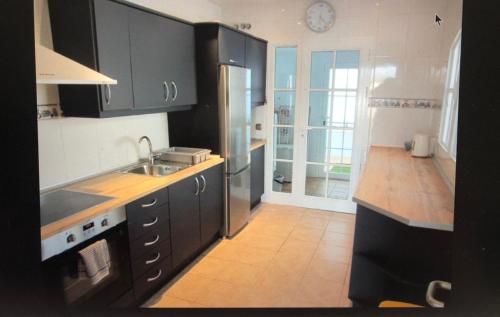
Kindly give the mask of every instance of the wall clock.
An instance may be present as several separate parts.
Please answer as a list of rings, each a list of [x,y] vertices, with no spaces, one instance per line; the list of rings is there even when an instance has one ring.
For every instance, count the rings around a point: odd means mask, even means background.
[[[314,4],[308,8],[306,16],[307,26],[313,31],[318,33],[322,33],[327,31],[333,26],[335,19],[335,12],[333,8],[329,3],[321,1]]]

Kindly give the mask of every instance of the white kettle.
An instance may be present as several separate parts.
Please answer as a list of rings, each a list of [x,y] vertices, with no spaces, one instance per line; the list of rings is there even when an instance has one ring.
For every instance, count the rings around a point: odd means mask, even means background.
[[[426,158],[430,156],[430,137],[429,135],[421,134],[416,134],[413,139],[412,146],[411,155],[414,157]]]

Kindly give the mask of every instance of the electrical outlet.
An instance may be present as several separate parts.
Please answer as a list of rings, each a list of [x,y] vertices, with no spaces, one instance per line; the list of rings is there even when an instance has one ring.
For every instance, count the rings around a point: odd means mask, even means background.
[[[258,123],[257,123],[255,127],[257,131],[262,131],[262,124]]]

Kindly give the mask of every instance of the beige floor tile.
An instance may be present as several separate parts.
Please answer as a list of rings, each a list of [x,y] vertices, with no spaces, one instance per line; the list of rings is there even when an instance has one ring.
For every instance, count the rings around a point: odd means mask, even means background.
[[[310,227],[320,229],[320,230],[324,230],[327,226],[329,222],[329,218],[325,217],[316,216],[308,215],[304,215],[300,220],[299,224],[302,226]]]
[[[326,231],[335,232],[344,234],[353,235],[354,233],[354,224],[347,223],[341,221],[331,220],[328,224],[326,228]]]
[[[298,240],[294,239],[287,239],[279,251],[279,253],[288,253],[297,254],[302,257],[306,258],[310,258],[315,252],[319,244],[314,242]]]
[[[163,296],[158,302],[150,306],[149,308],[193,308],[206,307],[202,305],[197,303],[188,301],[174,297],[170,296]]]
[[[336,212],[334,212],[330,214],[330,219],[333,220],[341,222],[346,222],[352,224],[356,223],[355,222],[356,216],[355,214],[342,213]]]
[[[218,249],[212,250],[207,256],[219,259],[237,262],[254,265],[262,267],[266,267],[272,259],[277,252],[259,248],[255,248],[248,245],[244,243],[232,241],[231,243],[227,243],[221,246],[218,246]]]
[[[300,287],[296,295],[295,300],[303,306],[306,305],[310,307],[337,307],[339,302],[342,290],[343,284],[335,283],[307,272],[301,282]]]
[[[232,263],[227,270],[221,276],[216,278],[216,279],[228,282],[238,286],[253,287],[259,284],[262,280],[266,268],[253,265],[235,262]]]
[[[230,267],[233,262],[216,258],[210,257],[204,257],[189,270],[189,273],[203,276],[209,278],[215,278],[220,276],[226,274]]]
[[[285,237],[281,237],[273,235],[254,234],[252,233],[242,232],[237,236],[235,237],[233,241],[244,243],[246,245],[251,247],[263,249],[271,251],[278,251],[287,238]]]
[[[333,262],[337,262],[347,264],[349,264],[352,256],[352,249],[348,248],[331,245],[330,244],[320,243],[314,255],[313,259],[320,259],[326,261]]]
[[[238,288],[238,287],[230,283],[215,280],[211,280],[207,287],[207,291],[197,297],[196,302],[203,305],[210,307],[215,307],[219,308],[230,307],[233,300],[233,296]]]
[[[209,290],[209,287],[213,280],[196,275],[186,274],[167,290],[165,294],[168,296],[177,297],[175,298],[186,300],[186,301],[197,302],[197,300],[201,295]]]
[[[289,239],[293,239],[302,241],[306,241],[315,243],[319,243],[319,242],[322,238],[324,231],[324,229],[314,228],[315,227],[310,227],[299,225],[294,228],[291,232],[289,236]]]
[[[345,282],[348,269],[348,264],[338,262],[326,261],[320,258],[315,258],[311,260],[307,269],[307,274],[311,274],[328,280],[334,283],[342,284]]]
[[[348,248],[352,248],[353,244],[353,235],[349,234],[344,234],[332,231],[325,231],[321,240],[322,243],[338,246]]]

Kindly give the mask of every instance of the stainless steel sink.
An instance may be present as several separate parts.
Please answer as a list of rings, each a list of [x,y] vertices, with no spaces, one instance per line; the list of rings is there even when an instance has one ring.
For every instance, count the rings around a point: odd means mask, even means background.
[[[173,174],[186,168],[190,165],[172,164],[163,164],[159,163],[151,166],[150,164],[143,164],[129,168],[121,172],[125,173],[129,173],[143,175],[147,175],[157,177],[161,177]]]

